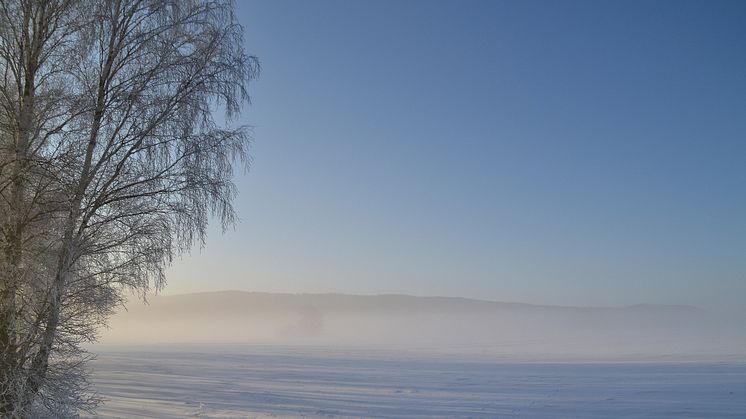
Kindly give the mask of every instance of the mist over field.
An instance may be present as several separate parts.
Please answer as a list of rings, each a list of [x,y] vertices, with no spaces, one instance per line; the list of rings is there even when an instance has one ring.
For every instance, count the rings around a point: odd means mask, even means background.
[[[302,344],[344,347],[353,346],[403,348],[434,353],[455,353],[523,359],[631,359],[665,357],[672,358],[746,359],[746,333],[737,318],[728,320],[696,307],[644,304],[622,307],[567,307],[495,302],[460,298],[389,295],[366,296],[334,294],[280,294],[227,291],[150,297],[147,305],[135,300],[113,317],[110,328],[103,333],[101,344],[130,345],[155,344]]]
[[[635,417],[658,418],[741,418],[746,410],[746,335],[737,318],[728,320],[696,307],[646,304],[610,308],[546,306],[443,297],[420,297],[401,295],[284,294],[228,291],[150,297],[148,306],[133,300],[115,316],[95,348],[94,383],[106,400],[94,417],[113,418],[253,417],[258,418],[433,418],[604,418]]]
[[[439,0],[435,1],[246,0],[0,0],[0,419],[133,418],[607,418],[746,419],[746,1]]]

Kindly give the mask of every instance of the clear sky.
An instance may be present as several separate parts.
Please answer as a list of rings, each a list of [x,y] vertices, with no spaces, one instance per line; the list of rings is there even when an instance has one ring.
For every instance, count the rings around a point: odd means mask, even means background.
[[[645,302],[690,304],[746,312],[746,22],[746,1],[681,1],[560,1],[270,1],[237,1],[239,19],[246,29],[246,49],[261,58],[262,75],[253,85],[253,103],[239,120],[254,127],[251,171],[238,177],[240,225],[223,235],[215,228],[205,249],[177,261],[169,272],[167,294],[226,289],[277,292],[399,293],[473,297],[505,301],[576,305],[619,305]]]

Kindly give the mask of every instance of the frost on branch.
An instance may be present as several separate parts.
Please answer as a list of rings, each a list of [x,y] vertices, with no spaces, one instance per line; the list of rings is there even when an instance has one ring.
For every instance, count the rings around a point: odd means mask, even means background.
[[[247,164],[247,128],[217,125],[212,113],[219,108],[231,120],[248,101],[247,84],[258,73],[258,62],[242,50],[242,28],[236,22],[231,1],[125,0],[0,0],[0,417],[20,417],[68,414],[94,408],[97,400],[86,379],[85,362],[90,358],[80,345],[95,340],[96,332],[127,292],[145,293],[165,285],[164,269],[175,255],[203,242],[209,216],[215,216],[225,226],[236,221],[232,203],[236,191],[232,179],[234,163]]]

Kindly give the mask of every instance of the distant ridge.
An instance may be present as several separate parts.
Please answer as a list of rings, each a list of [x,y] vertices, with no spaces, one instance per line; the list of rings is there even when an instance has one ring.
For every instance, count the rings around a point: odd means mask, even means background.
[[[176,343],[359,345],[370,347],[403,346],[434,351],[478,353],[493,356],[551,359],[608,359],[690,355],[727,354],[746,359],[746,331],[737,319],[722,320],[699,308],[684,305],[640,304],[618,307],[591,307],[549,306],[521,303],[492,301],[459,297],[415,296],[400,294],[354,295],[334,293],[312,294],[269,293],[242,291],[218,291],[164,296],[149,296],[147,305],[135,300],[112,318],[109,329],[104,331],[102,342],[111,344]]]
[[[510,308],[572,310],[656,310],[699,313],[703,313],[706,311],[696,306],[675,304],[642,303],[619,306],[579,306],[547,305],[519,302],[507,302],[464,297],[434,296],[417,296],[406,294],[393,293],[371,294],[317,293],[277,293],[237,290],[223,290],[219,291],[212,291],[163,295],[152,295],[147,298],[180,300],[185,299],[204,298],[208,300],[223,297],[228,297],[232,299],[243,298],[249,299],[256,298],[269,298],[277,300],[294,300],[303,299],[316,302],[329,302],[333,300],[348,300],[356,302],[383,303],[387,305],[400,305],[411,308],[413,303],[420,308],[427,304],[443,304],[447,307],[464,306],[470,306],[482,308]]]

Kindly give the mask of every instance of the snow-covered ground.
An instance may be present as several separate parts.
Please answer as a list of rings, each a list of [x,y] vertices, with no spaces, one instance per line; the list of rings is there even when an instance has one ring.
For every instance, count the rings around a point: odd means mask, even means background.
[[[98,360],[93,364],[95,385],[106,401],[98,411],[99,417],[140,418],[198,417],[235,418],[273,417],[373,417],[396,418],[465,417],[503,418],[746,418],[746,364],[738,361],[688,361],[652,360],[629,362],[529,362],[495,358],[426,354],[419,352],[366,349],[332,349],[327,347],[250,345],[236,346],[214,346],[97,348]]]

